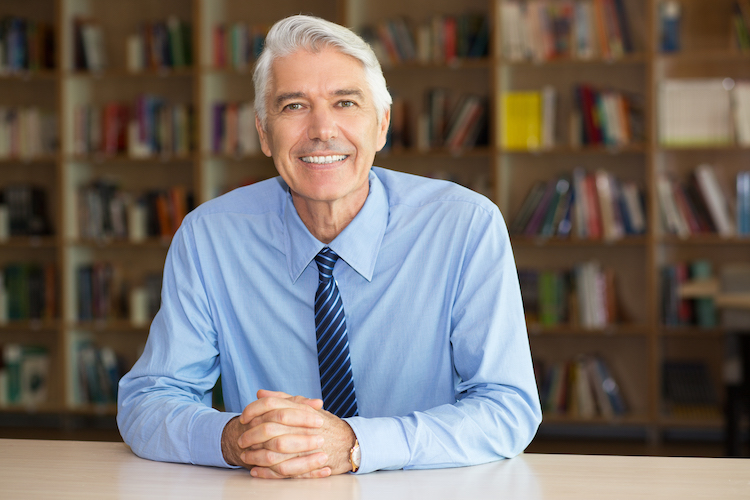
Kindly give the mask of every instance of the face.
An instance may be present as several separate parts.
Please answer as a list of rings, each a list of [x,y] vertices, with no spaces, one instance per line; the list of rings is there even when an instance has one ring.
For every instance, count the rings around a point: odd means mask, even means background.
[[[390,113],[378,124],[376,109],[360,61],[333,48],[327,47],[317,53],[301,50],[276,60],[272,67],[269,97],[267,101],[267,123],[265,131],[256,119],[262,150],[268,156],[273,157],[278,172],[289,186],[294,196],[308,202],[343,202],[362,205],[369,191],[368,175],[376,153],[384,146]]]

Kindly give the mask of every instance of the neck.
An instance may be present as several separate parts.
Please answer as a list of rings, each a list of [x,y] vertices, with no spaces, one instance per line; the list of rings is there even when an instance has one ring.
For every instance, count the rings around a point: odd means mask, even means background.
[[[292,191],[292,197],[294,205],[302,221],[313,236],[322,242],[327,244],[334,240],[348,225],[354,218],[365,203],[369,190],[369,185],[365,183],[365,189],[360,193],[355,193],[346,198],[332,201],[318,201],[304,198]]]

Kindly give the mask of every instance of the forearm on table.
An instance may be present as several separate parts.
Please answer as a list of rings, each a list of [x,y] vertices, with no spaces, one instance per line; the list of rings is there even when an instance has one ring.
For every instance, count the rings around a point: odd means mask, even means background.
[[[532,399],[530,403],[509,388],[498,400],[481,397],[467,397],[452,405],[444,405],[422,412],[415,412],[407,416],[371,418],[353,417],[346,420],[357,435],[362,455],[360,472],[364,473],[376,470],[407,469],[421,469],[475,465],[517,455],[529,444],[537,429],[541,416]]]

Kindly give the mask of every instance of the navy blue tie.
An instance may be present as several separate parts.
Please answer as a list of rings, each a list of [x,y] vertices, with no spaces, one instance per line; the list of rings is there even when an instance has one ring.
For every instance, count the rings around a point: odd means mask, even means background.
[[[343,305],[337,284],[333,276],[333,268],[339,256],[327,246],[315,258],[319,271],[319,283],[315,299],[315,320],[321,388],[325,409],[341,418],[358,415],[358,410],[352,372],[347,329]]]

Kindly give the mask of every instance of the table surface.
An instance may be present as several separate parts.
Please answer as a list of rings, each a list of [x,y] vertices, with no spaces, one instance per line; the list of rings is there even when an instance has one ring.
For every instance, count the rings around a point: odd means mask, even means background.
[[[750,462],[746,459],[602,456],[527,454],[508,460],[466,468],[408,471],[384,471],[356,476],[349,474],[324,479],[268,480],[252,478],[247,471],[147,461],[136,457],[124,443],[0,439],[0,497],[7,499],[69,498],[73,499],[102,498],[140,499],[157,498],[199,499],[232,498],[356,500],[363,499],[484,499],[640,499],[750,499]]]

